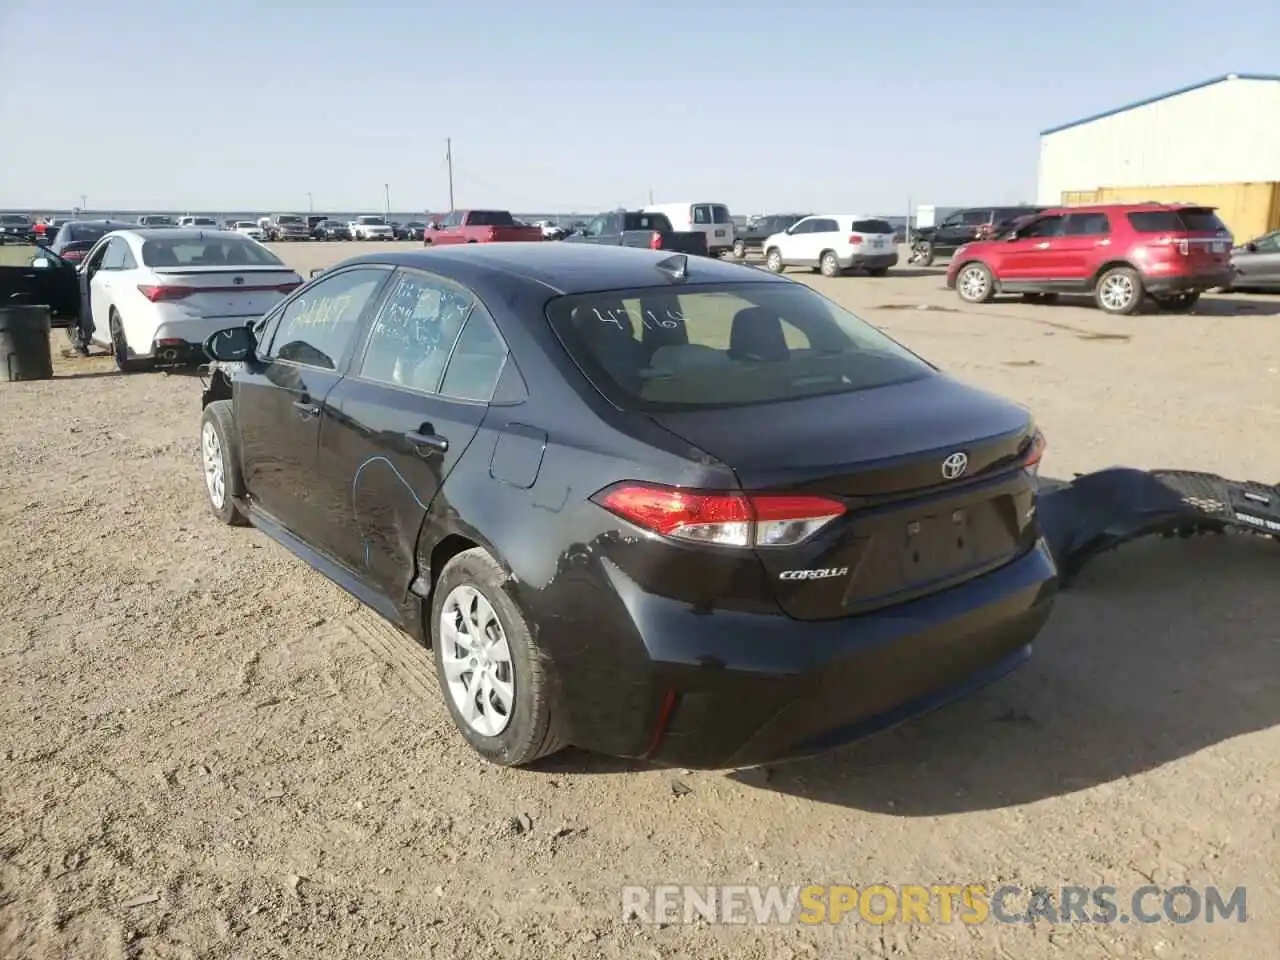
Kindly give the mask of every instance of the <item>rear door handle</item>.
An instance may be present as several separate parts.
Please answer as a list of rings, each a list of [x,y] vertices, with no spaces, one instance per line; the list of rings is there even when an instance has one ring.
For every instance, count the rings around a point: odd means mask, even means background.
[[[311,419],[320,415],[320,407],[308,399],[300,399],[293,402],[293,407],[297,411],[299,416],[304,419]]]
[[[426,434],[415,431],[408,431],[403,434],[405,438],[413,448],[416,454],[423,457],[427,457],[447,452],[449,445],[448,439],[437,434]]]

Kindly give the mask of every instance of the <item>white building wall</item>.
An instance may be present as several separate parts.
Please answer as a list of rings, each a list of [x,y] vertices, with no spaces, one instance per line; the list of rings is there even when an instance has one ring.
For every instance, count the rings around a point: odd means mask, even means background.
[[[1061,203],[1063,191],[1092,190],[1103,187],[1155,186],[1280,181],[1280,81],[1234,78],[1041,136],[1038,202],[1045,205]]]

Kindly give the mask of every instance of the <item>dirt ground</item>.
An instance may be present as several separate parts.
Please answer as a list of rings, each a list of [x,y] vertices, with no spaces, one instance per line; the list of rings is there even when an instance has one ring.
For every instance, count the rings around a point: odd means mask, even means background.
[[[569,752],[532,771],[507,771],[482,764],[453,732],[426,654],[259,532],[218,526],[206,509],[197,452],[199,381],[190,375],[115,375],[107,358],[62,359],[54,381],[0,385],[0,721],[0,956],[7,958],[668,958],[758,960],[817,958],[1263,958],[1280,943],[1280,544],[1249,537],[1143,542],[1097,561],[1061,599],[1029,665],[984,693],[880,737],[817,759],[744,774],[660,770]],[[1032,407],[1050,442],[1044,472],[1062,477],[1116,463],[1205,469],[1241,479],[1280,481],[1280,298],[1207,297],[1193,315],[1110,318],[1088,308],[999,302],[970,309],[942,288],[941,272],[903,269],[886,279],[851,277],[811,282],[946,369]],[[622,918],[622,884],[877,884],[1086,885],[1247,886],[1248,922],[1144,925],[842,924],[835,926],[649,926]],[[358,251],[357,244],[294,244],[279,250],[303,274]]]

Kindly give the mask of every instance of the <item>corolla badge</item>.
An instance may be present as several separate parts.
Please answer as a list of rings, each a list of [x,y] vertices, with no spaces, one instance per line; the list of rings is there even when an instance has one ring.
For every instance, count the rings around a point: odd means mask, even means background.
[[[949,455],[942,461],[941,470],[943,478],[949,480],[957,479],[965,473],[968,467],[968,457],[964,452],[958,451]]]

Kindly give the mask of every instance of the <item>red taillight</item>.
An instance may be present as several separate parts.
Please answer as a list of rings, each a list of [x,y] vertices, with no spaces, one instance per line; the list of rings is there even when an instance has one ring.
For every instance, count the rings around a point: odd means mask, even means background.
[[[138,289],[150,302],[166,302],[180,300],[196,292],[193,288],[167,285],[139,285]]]
[[[1042,432],[1036,429],[1024,454],[1022,463],[1023,469],[1032,474],[1037,473],[1047,446],[1047,442]]]
[[[658,250],[662,249],[662,235],[659,231],[654,231],[651,236],[649,246],[650,250]]]
[[[672,487],[631,482],[625,482],[599,491],[592,500],[616,515],[655,534],[691,542],[738,547],[789,546],[800,543],[846,511],[842,503],[822,497],[803,495],[694,491]]]
[[[862,236],[854,234],[849,237],[848,242],[851,246],[859,246],[862,244],[863,240]]]

